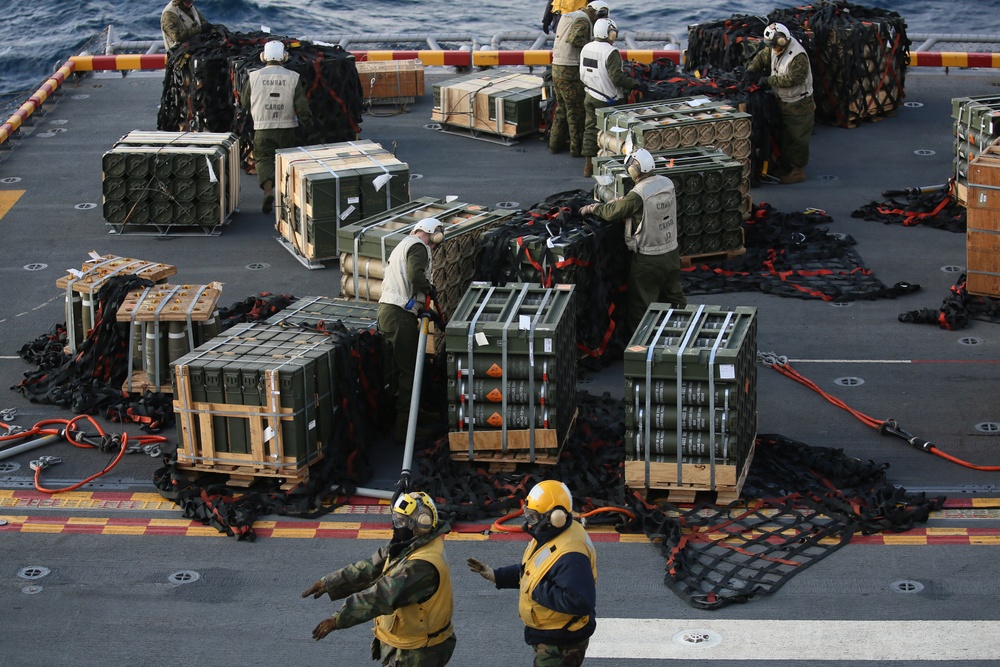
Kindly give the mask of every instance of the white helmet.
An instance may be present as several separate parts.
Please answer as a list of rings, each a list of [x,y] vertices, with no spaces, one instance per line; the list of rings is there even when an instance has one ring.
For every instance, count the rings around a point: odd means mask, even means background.
[[[444,239],[444,226],[442,222],[436,218],[432,217],[428,217],[421,220],[415,224],[411,233],[422,231],[428,234],[430,238],[430,242],[434,244],[440,244]]]
[[[612,42],[617,38],[618,32],[617,25],[611,19],[605,18],[601,18],[595,22],[593,31],[595,39]]]
[[[624,165],[630,176],[635,180],[653,171],[655,167],[655,162],[653,157],[647,149],[640,148],[635,150],[627,156]]]
[[[767,26],[764,31],[763,35],[764,43],[771,47],[784,47],[791,41],[792,37],[790,32],[784,24],[775,22]]]
[[[598,18],[603,18],[609,16],[610,8],[608,4],[602,0],[594,0],[586,6],[592,9],[596,12]]]
[[[283,42],[271,40],[267,42],[264,47],[263,51],[261,55],[261,60],[266,63],[269,62],[285,62],[288,57]]]

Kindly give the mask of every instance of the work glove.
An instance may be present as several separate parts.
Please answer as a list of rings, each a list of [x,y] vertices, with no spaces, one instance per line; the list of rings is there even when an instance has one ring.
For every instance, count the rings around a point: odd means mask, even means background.
[[[471,570],[491,582],[495,584],[496,582],[494,571],[492,568],[474,558],[467,559],[467,563]]]
[[[762,88],[768,87],[770,84],[769,80],[771,76],[765,76],[758,79],[757,85]]]
[[[326,588],[325,583],[321,580],[319,580],[308,589],[301,594],[301,598],[312,597],[316,600],[326,593]]]
[[[317,625],[312,634],[314,640],[319,640],[323,638],[333,631],[337,629],[336,620],[333,616],[329,618],[325,619]]]
[[[550,32],[550,28],[548,23],[544,22],[542,24],[542,29],[545,34],[549,34]]]
[[[580,208],[578,212],[581,217],[585,216],[592,215],[597,205],[596,203],[592,203],[584,206]]]
[[[432,301],[439,304],[439,300],[437,290],[433,286],[429,289],[428,295]]]

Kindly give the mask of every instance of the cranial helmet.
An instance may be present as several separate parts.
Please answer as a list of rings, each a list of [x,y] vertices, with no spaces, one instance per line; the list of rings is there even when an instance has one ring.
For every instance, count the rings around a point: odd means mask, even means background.
[[[422,231],[428,234],[430,238],[430,242],[436,245],[441,243],[444,239],[444,226],[438,218],[429,217],[423,219],[416,223],[411,233]]]
[[[439,518],[434,502],[426,493],[417,491],[401,494],[393,504],[392,509],[393,527],[398,528],[410,528],[416,536],[425,533],[438,527]]]
[[[569,488],[562,482],[555,480],[544,480],[535,485],[528,494],[524,511],[525,518],[529,526],[535,526],[545,521],[555,528],[561,528],[567,524],[572,508],[572,497]]]
[[[611,19],[605,18],[601,18],[596,21],[594,25],[594,38],[600,40],[612,42],[617,38],[618,32],[617,26]]]
[[[781,48],[787,45],[791,40],[791,33],[784,24],[775,22],[766,27],[763,35],[764,41],[768,46]]]
[[[261,55],[261,60],[266,63],[269,62],[283,62],[287,61],[287,55],[284,44],[282,42],[273,40],[267,42],[264,47],[263,51]]]
[[[594,0],[586,6],[594,10],[598,18],[604,18],[608,16],[610,11],[610,8],[608,4],[602,0]]]
[[[631,177],[635,180],[651,172],[655,167],[655,162],[653,156],[645,148],[639,148],[628,155],[625,161],[624,166]]]

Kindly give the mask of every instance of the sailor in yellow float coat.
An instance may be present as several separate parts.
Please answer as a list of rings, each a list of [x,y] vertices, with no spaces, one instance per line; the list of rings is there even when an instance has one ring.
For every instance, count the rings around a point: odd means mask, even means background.
[[[302,597],[320,598],[324,593],[334,600],[346,598],[342,608],[313,629],[313,638],[318,640],[335,630],[346,628],[374,619],[374,639],[372,645],[372,658],[395,667],[443,667],[450,660],[456,644],[452,623],[453,597],[449,568],[443,556],[443,534],[450,530],[449,524],[439,520],[433,500],[424,492],[409,492],[401,495],[393,504],[393,539],[370,558],[326,575],[303,593]]]
[[[494,569],[475,559],[468,559],[469,568],[493,583],[499,588],[520,588],[518,614],[525,625],[525,640],[535,650],[534,667],[576,667],[583,662],[590,637],[596,629],[596,551],[584,528],[571,515],[572,501],[570,492],[566,485],[556,480],[546,480],[539,483],[529,492],[524,511],[526,531],[534,538],[525,550],[521,563]]]
[[[558,23],[561,16],[581,9],[587,4],[589,0],[548,0],[545,11],[543,15],[542,26],[543,31],[547,34],[557,29]]]

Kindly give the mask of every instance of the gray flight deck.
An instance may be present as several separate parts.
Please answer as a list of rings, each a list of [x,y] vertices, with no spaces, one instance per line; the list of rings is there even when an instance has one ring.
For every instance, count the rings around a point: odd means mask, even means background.
[[[956,534],[953,544],[849,545],[794,578],[773,596],[713,612],[691,609],[663,584],[663,559],[647,540],[599,542],[598,631],[585,664],[626,667],[658,664],[759,665],[1000,665],[997,538],[1000,473],[968,470],[881,435],[793,381],[762,367],[758,374],[759,432],[781,434],[812,445],[842,448],[860,459],[888,463],[888,480],[903,487],[984,504],[980,510],[937,512],[926,527]],[[66,461],[44,473],[52,486],[70,484],[104,467],[108,456],[61,443],[0,462],[0,563],[0,606],[3,612],[0,659],[3,665],[145,665],[175,663],[207,665],[366,665],[371,631],[366,627],[338,631],[317,644],[310,629],[335,608],[327,601],[301,600],[298,594],[322,574],[373,552],[379,540],[263,537],[250,545],[227,537],[50,533],[14,529],[16,516],[64,517],[69,524],[111,518],[180,519],[177,509],[81,505],[62,497],[57,507],[17,500],[33,489],[29,460],[46,453]],[[942,184],[952,171],[952,97],[995,94],[1000,73],[910,69],[905,83],[909,105],[891,117],[850,130],[817,125],[805,184],[760,186],[751,194],[784,212],[821,208],[834,218],[829,231],[853,235],[865,264],[887,286],[904,280],[923,289],[895,300],[859,301],[843,305],[741,292],[693,297],[691,302],[758,307],[760,349],[788,357],[800,372],[869,416],[897,419],[902,426],[962,460],[1000,466],[1000,433],[977,430],[976,425],[999,422],[1000,326],[978,320],[960,332],[897,322],[899,312],[940,305],[965,263],[965,236],[925,227],[906,228],[851,218],[850,213],[887,189]],[[255,177],[243,175],[240,209],[218,237],[112,235],[101,214],[101,155],[129,130],[155,130],[162,75],[154,72],[73,77],[0,157],[0,195],[25,191],[0,219],[0,379],[13,386],[30,367],[15,355],[19,347],[63,320],[63,295],[54,281],[96,252],[176,264],[178,283],[224,282],[222,305],[262,292],[337,296],[339,269],[308,270],[274,239],[273,216],[263,215]],[[454,73],[428,69],[427,94],[398,115],[365,115],[361,137],[392,148],[411,169],[411,196],[456,197],[463,202],[526,208],[554,193],[591,186],[578,159],[552,154],[534,137],[506,146],[439,132],[430,125],[430,84]],[[458,647],[451,665],[487,667],[530,664],[513,591],[497,591],[463,566],[469,556],[500,565],[517,561],[525,543],[473,533],[447,544],[455,589]],[[151,476],[159,461],[132,453],[115,469],[82,492],[154,493]],[[72,414],[8,391],[0,408],[17,407],[19,426]],[[641,619],[673,619],[653,642],[677,647],[663,656],[640,657]],[[881,636],[893,644],[895,621],[926,621],[886,650],[859,657],[842,652]],[[582,376],[581,389],[622,395],[621,366]],[[718,634],[726,651],[671,642],[673,634],[707,628]],[[358,522],[388,526],[387,515],[339,513],[321,519],[356,529]],[[383,446],[390,460],[381,462],[372,486],[392,488],[400,451]],[[731,644],[749,621],[763,621],[756,643]],[[766,645],[791,627],[793,652]],[[25,567],[47,567],[52,573],[33,581],[18,576]],[[899,581],[918,582],[924,590],[909,594],[892,590]],[[821,621],[828,634],[811,631],[791,621]],[[196,582],[172,583],[170,574],[197,572]],[[992,531],[992,539],[964,538],[979,529]],[[836,378],[861,378],[863,385],[839,386]],[[919,635],[931,648],[909,645]]]

